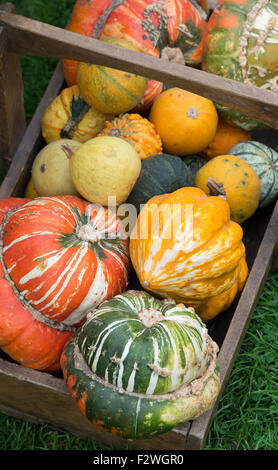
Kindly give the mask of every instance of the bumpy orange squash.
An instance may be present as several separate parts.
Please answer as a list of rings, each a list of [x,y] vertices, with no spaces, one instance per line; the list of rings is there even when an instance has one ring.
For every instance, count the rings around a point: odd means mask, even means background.
[[[142,161],[146,158],[159,153],[162,152],[162,142],[152,123],[138,114],[134,113],[126,113],[120,115],[110,122],[108,120],[104,128],[99,134],[99,136],[110,136],[119,137],[130,143],[136,150]]]
[[[138,216],[137,222],[131,234],[130,245],[130,254],[133,265],[142,286],[147,290],[160,297],[171,298],[194,308],[196,312],[204,321],[208,321],[229,307],[238,293],[242,290],[248,274],[248,270],[245,258],[245,248],[242,242],[243,231],[240,225],[230,220],[230,210],[227,201],[217,196],[207,196],[200,188],[184,187],[172,193],[154,197],[147,202]]]
[[[126,112],[138,105],[146,89],[148,81],[145,77],[111,68],[92,64],[82,63],[78,64],[77,75],[77,83],[79,87],[81,95],[86,102],[91,106],[103,113],[110,113],[115,115]],[[113,45],[136,51],[139,51],[133,44],[126,40],[110,37],[100,39]]]
[[[154,102],[150,110],[149,119],[154,125],[156,130],[161,137],[163,145],[164,152],[180,156],[191,155],[200,152],[207,147],[214,137],[217,129],[218,117],[215,106],[212,101],[200,96],[178,88],[171,88],[161,93]]]
[[[201,153],[202,157],[208,160],[220,155],[226,155],[232,147],[240,142],[245,141],[251,141],[251,133],[240,128],[236,126],[232,126],[220,118],[218,122],[216,133],[213,139],[207,147]]]
[[[103,128],[107,119],[111,119],[113,115],[106,115],[91,107],[82,98],[78,86],[76,85],[63,89],[62,91],[47,108],[42,119],[42,134],[47,143],[64,138],[73,139],[82,143],[96,136]]]
[[[201,189],[207,194],[221,194],[226,197],[230,207],[232,220],[239,223],[243,223],[247,219],[252,216],[258,207],[261,193],[261,185],[259,177],[253,168],[246,162],[242,159],[238,157],[230,155],[222,155],[214,158],[206,163],[203,167],[199,169],[195,177],[195,185]]]

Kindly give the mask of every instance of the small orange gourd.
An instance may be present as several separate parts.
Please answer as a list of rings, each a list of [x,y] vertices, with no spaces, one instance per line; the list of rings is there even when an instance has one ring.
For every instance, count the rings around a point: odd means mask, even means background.
[[[198,153],[207,147],[214,137],[217,129],[218,117],[215,106],[212,101],[200,96],[178,88],[171,88],[161,93],[152,105],[149,115],[149,120],[154,124],[155,128],[162,140],[164,152],[180,156],[190,155]]]
[[[199,169],[195,177],[195,185],[201,189],[207,194],[219,194],[227,198],[231,212],[231,219],[236,222],[242,223],[254,214],[258,207],[261,191],[261,185],[260,180],[257,174],[249,164],[242,159],[238,157],[230,155],[222,155],[214,158],[206,163],[203,167]]]
[[[230,209],[226,200],[220,197],[206,195],[201,189],[194,187],[185,187],[171,193],[153,197],[145,205],[139,214],[136,225],[131,233],[130,242],[130,256],[141,285],[147,290],[160,297],[173,299],[195,309],[196,313],[206,322],[228,308],[243,287],[248,274],[248,270],[245,258],[245,248],[242,242],[243,231],[240,225],[230,220]]]
[[[232,126],[220,118],[218,122],[216,133],[213,139],[208,146],[201,152],[201,156],[207,160],[209,160],[217,156],[222,155],[226,155],[232,147],[240,142],[245,141],[251,141],[251,133],[240,128],[236,126]]]
[[[105,126],[98,136],[112,136],[121,138],[125,140],[133,146],[139,155],[141,160],[156,154],[162,152],[162,142],[152,123],[148,120],[140,115],[135,113],[126,113],[118,116],[111,121],[107,121]]]

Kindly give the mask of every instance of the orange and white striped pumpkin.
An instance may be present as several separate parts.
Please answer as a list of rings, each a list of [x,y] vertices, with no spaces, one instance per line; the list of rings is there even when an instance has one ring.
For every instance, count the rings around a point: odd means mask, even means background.
[[[47,369],[59,359],[57,355],[61,353],[61,348],[56,348],[58,342],[65,344],[75,327],[84,321],[88,312],[96,307],[103,301],[125,290],[127,285],[129,265],[127,236],[114,212],[96,204],[91,204],[75,196],[40,197],[6,213],[1,225],[1,234],[2,248],[0,258],[1,262],[0,331],[0,347],[18,362],[30,367]],[[30,345],[37,342],[36,331],[40,333],[46,326],[50,330],[49,335],[42,335],[35,353]],[[9,305],[13,305],[13,317],[9,313]],[[23,330],[32,328],[32,334]],[[50,365],[45,358],[50,355]],[[34,329],[34,323],[38,323],[38,327]],[[19,331],[22,336],[18,341]]]
[[[153,197],[145,204],[138,217],[136,225],[131,233],[130,246],[130,256],[134,267],[141,284],[145,289],[160,297],[171,298],[178,302],[184,303],[188,307],[193,307],[198,315],[205,321],[212,319],[222,311],[227,309],[244,286],[248,272],[245,256],[245,248],[242,242],[243,231],[240,225],[230,220],[230,211],[228,203],[222,197],[214,196],[207,196],[200,188],[190,187],[184,187],[172,193]]]

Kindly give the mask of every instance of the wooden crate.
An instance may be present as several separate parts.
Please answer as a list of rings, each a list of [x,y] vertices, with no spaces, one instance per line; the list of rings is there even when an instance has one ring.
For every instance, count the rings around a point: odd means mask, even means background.
[[[0,8],[0,116],[1,120],[0,145],[2,160],[7,173],[0,189],[0,197],[23,196],[35,155],[45,144],[41,135],[41,118],[45,109],[65,85],[60,61],[29,125],[25,128],[22,78],[18,54],[23,54],[80,60],[96,63],[140,74],[194,92],[243,112],[272,126],[272,130],[254,134],[252,138],[264,142],[273,147],[278,146],[278,95],[258,88],[229,80],[187,67],[153,58],[133,51],[125,50],[54,27],[16,15],[12,4],[2,4]],[[243,292],[230,308],[208,324],[210,334],[220,347],[218,358],[221,377],[221,391],[213,408],[193,421],[182,424],[171,431],[151,439],[127,441],[95,428],[81,414],[68,393],[63,378],[19,366],[2,352],[0,358],[0,411],[36,423],[46,423],[81,437],[90,437],[119,449],[126,448],[127,444],[133,449],[143,450],[150,449],[169,450],[202,449],[233,365],[275,255],[275,248],[278,237],[278,203],[258,212],[244,224],[244,240],[250,273]]]

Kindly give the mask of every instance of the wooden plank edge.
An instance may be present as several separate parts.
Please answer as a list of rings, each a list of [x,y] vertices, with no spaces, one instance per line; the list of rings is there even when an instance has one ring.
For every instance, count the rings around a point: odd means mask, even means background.
[[[22,179],[22,174],[27,171],[28,167],[30,170],[30,154],[34,156],[39,149],[38,147],[41,137],[41,120],[45,110],[55,97],[59,94],[64,82],[64,78],[61,61],[59,62],[55,70],[43,96],[37,108],[29,125],[26,130],[20,143],[15,153],[8,171],[4,179],[0,188],[0,199],[15,196]]]
[[[150,79],[154,79],[176,87],[183,88],[241,112],[278,130],[278,97],[277,93],[200,70],[196,68],[179,64],[109,44],[99,40],[76,33],[51,25],[17,15],[4,12],[0,10],[0,22],[6,26],[9,40],[7,45],[11,51],[23,54],[74,60],[102,65],[142,75]]]
[[[252,268],[245,286],[239,299],[238,304],[233,317],[218,355],[218,361],[220,369],[221,381],[221,389],[213,408],[192,422],[186,443],[186,449],[191,450],[198,450],[202,449],[205,443],[210,426],[227,382],[229,378],[233,365],[251,319],[259,297],[272,264],[272,259],[277,242],[278,236],[278,201],[277,201],[272,214]],[[230,359],[232,352],[232,361]]]
[[[74,403],[68,391],[65,383],[63,379],[44,372],[39,371],[24,367],[16,363],[7,361],[0,358],[0,379],[2,375],[2,390],[3,388],[3,379],[7,383],[11,378],[11,384],[8,386],[13,394],[15,390],[24,390],[24,396],[22,400],[22,391],[15,402],[10,396],[0,401],[0,411],[15,417],[32,422],[36,424],[45,424],[62,431],[84,439],[92,438],[101,444],[110,445],[117,449],[122,449],[128,446],[138,450],[149,450],[162,449],[167,450],[169,445],[169,450],[184,450],[185,443],[190,426],[190,422],[183,423],[167,433],[156,436],[152,439],[134,440],[127,440],[96,428],[83,416]],[[55,397],[55,405],[57,400],[66,408],[67,412],[63,421],[59,416],[59,422],[55,413],[55,409],[50,406],[53,401],[53,397],[48,404],[50,408],[40,416],[36,415],[35,407],[29,407],[29,410],[24,409],[25,394],[29,391],[29,395],[32,386],[32,400],[42,400],[46,393]],[[72,421],[73,414],[75,418],[73,426]],[[71,415],[71,422],[67,417]]]

